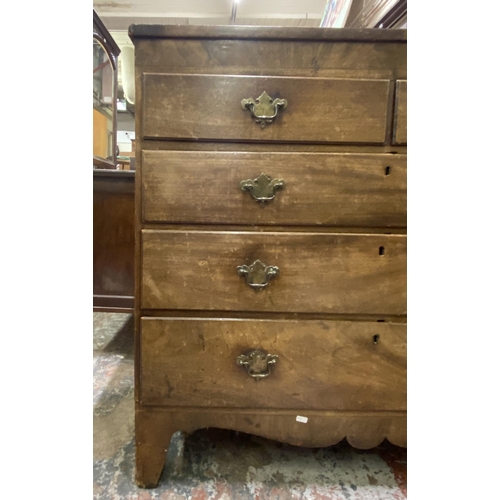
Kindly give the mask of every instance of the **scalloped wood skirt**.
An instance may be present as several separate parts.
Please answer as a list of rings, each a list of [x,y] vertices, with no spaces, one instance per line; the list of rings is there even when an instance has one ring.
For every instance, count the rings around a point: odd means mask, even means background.
[[[361,412],[344,411],[330,412],[326,411],[318,412],[306,410],[295,411],[243,410],[180,408],[168,410],[163,408],[136,409],[136,481],[139,486],[147,488],[155,487],[161,474],[172,435],[178,431],[191,433],[198,429],[210,427],[227,429],[249,433],[293,445],[311,447],[323,447],[333,445],[345,438],[353,446],[360,449],[367,449],[377,446],[385,439],[398,446],[406,447],[406,411],[393,411]]]

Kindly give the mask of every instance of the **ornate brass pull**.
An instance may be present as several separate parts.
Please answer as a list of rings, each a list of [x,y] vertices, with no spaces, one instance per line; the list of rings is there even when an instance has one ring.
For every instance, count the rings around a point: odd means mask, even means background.
[[[248,285],[257,291],[267,286],[272,278],[278,276],[280,272],[278,266],[267,266],[257,259],[251,266],[244,265],[236,267],[238,276],[242,277],[244,276]]]
[[[263,173],[257,178],[252,180],[250,179],[242,181],[240,185],[242,191],[248,191],[253,198],[263,206],[268,202],[274,199],[277,191],[285,187],[285,182],[281,179],[272,179]]]
[[[249,110],[257,123],[263,128],[268,124],[272,123],[273,119],[277,116],[279,109],[285,109],[287,106],[287,100],[277,98],[273,100],[265,91],[255,100],[251,98],[241,100],[241,105],[244,110]]]
[[[278,359],[278,355],[272,355],[260,349],[256,349],[248,352],[245,354],[239,355],[236,360],[237,364],[245,367],[249,375],[257,380],[269,376],[271,372],[270,365],[276,363]]]

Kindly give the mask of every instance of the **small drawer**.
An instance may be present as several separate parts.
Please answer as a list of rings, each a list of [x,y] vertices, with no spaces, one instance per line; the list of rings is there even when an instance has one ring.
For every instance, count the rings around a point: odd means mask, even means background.
[[[220,140],[227,141],[350,143],[380,144],[385,142],[390,80],[246,76],[167,74],[145,73],[143,77],[143,137],[154,139]]]
[[[142,158],[143,219],[147,222],[272,225],[309,225],[370,227],[406,227],[406,155],[365,154],[200,152],[166,151],[144,151]]]
[[[394,129],[394,144],[398,144],[402,145],[407,144],[407,80],[398,80],[396,83],[396,101],[395,106]]]
[[[248,311],[406,315],[406,235],[261,232],[184,231],[180,230],[142,230],[142,308],[153,309]]]
[[[406,325],[399,323],[321,321],[154,318],[141,318],[141,351],[140,396],[142,404],[165,406],[263,408],[322,410],[406,410]]]

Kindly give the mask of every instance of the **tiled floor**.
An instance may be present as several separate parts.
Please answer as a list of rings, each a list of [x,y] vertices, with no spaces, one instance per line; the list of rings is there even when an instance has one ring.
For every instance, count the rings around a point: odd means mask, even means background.
[[[174,435],[160,482],[156,489],[145,490],[135,487],[134,480],[133,327],[132,316],[124,314],[94,313],[94,500],[228,500],[233,499],[328,500],[398,500],[406,498],[406,450],[393,446],[386,442],[372,450],[365,451],[353,449],[345,441],[325,449],[311,449],[295,447],[232,431],[213,429],[200,430],[186,437],[179,433]]]

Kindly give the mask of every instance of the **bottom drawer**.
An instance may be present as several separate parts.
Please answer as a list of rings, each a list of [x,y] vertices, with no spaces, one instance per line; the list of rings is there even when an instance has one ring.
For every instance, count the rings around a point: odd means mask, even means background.
[[[406,410],[406,324],[396,323],[345,321],[152,318],[141,318],[141,402],[147,405],[328,410]]]

